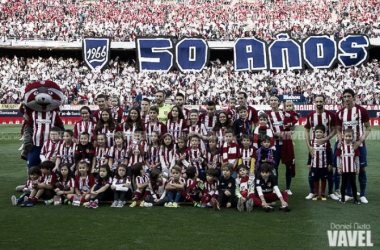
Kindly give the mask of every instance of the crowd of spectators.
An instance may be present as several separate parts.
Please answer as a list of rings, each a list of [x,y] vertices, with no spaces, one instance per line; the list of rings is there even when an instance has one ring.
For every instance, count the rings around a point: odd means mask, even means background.
[[[175,71],[168,73],[151,73],[137,72],[135,62],[124,62],[117,58],[110,61],[106,69],[101,73],[93,73],[85,66],[83,62],[76,59],[51,57],[47,59],[41,58],[15,58],[0,57],[0,100],[2,104],[20,103],[26,85],[32,81],[49,79],[58,83],[64,92],[67,98],[66,104],[94,104],[95,96],[102,93],[110,96],[118,95],[123,103],[132,103],[144,96],[152,96],[158,88],[165,90],[169,93],[183,92],[187,97],[187,104],[202,105],[211,99],[220,105],[226,104],[231,97],[235,97],[239,91],[248,92],[248,104],[268,104],[269,96],[274,93],[279,94],[303,94],[306,98],[306,104],[312,104],[315,94],[324,94],[327,98],[326,104],[341,104],[341,92],[346,88],[352,88],[357,94],[357,103],[364,104],[380,104],[380,62],[374,60],[361,67],[345,68],[339,66],[331,70],[306,70],[300,73],[289,71],[263,71],[258,73],[234,72],[232,62],[222,63],[218,61],[211,62],[202,73],[183,73]],[[174,95],[171,95],[169,101],[174,103]]]
[[[110,37],[116,42],[121,41],[126,42],[135,40],[136,36],[171,36],[178,40],[184,36],[201,36],[208,40],[216,40],[227,41],[242,37],[256,36],[268,41],[272,40],[279,31],[290,31],[293,38],[301,39],[313,34],[329,34],[338,37],[342,37],[349,33],[362,34],[372,37],[380,37],[380,1],[374,0],[282,0],[277,1],[261,0],[252,0],[248,2],[236,0],[161,0],[133,0],[129,1],[115,0],[82,1],[62,0],[2,0],[0,7],[0,36],[4,42],[9,39],[36,40],[79,41],[85,36],[105,36]]]

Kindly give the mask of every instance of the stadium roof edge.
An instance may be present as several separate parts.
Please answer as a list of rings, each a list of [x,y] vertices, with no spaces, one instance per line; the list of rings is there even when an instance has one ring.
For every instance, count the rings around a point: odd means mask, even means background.
[[[78,41],[71,42],[59,41],[30,40],[8,40],[6,41],[0,41],[0,48],[17,49],[32,49],[30,48],[39,49],[59,49],[78,50],[82,50],[82,43]],[[208,46],[209,44],[210,49],[219,50],[224,50],[233,49],[234,45],[234,41],[208,41]],[[135,47],[135,42],[111,42],[111,49],[118,50],[134,50],[136,46]],[[380,38],[370,38],[371,46],[380,46]]]

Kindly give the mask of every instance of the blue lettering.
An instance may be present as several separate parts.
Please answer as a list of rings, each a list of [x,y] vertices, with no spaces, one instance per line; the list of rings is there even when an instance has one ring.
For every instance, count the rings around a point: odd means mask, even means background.
[[[207,43],[204,39],[198,38],[184,38],[176,44],[175,50],[176,54],[176,63],[179,70],[183,72],[198,72],[202,71],[208,61],[209,56],[209,52]]]
[[[336,43],[333,39],[331,39],[326,35],[322,36],[312,36],[305,39],[303,43],[304,59],[307,63],[310,68],[317,69],[328,69],[332,67],[334,63],[337,56],[337,52]]]

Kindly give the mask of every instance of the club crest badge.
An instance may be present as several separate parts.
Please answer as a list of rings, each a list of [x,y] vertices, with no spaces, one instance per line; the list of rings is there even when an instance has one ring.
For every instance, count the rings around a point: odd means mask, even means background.
[[[85,38],[83,41],[82,46],[83,58],[86,63],[87,66],[94,72],[100,72],[107,64],[110,58],[110,45],[111,43],[110,38]]]

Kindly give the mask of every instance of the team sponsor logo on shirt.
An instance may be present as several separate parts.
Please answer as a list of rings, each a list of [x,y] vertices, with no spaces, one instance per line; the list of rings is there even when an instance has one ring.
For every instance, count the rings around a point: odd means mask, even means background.
[[[51,120],[47,119],[37,119],[36,122],[38,124],[50,124],[53,122]]]
[[[360,123],[357,121],[346,121],[342,123],[344,127],[345,125],[345,127],[352,126],[356,126]]]

